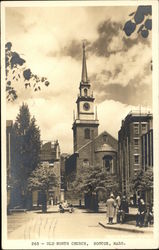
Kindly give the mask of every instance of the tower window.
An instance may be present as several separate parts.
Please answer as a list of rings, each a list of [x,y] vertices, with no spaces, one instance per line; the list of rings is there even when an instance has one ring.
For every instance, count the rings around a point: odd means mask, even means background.
[[[84,89],[84,96],[87,97],[87,89]]]
[[[90,139],[90,129],[85,129],[84,131],[84,135],[85,139]]]
[[[110,172],[112,159],[112,156],[108,155],[106,156],[104,156],[103,159],[103,163],[104,167],[106,170],[106,171]]]

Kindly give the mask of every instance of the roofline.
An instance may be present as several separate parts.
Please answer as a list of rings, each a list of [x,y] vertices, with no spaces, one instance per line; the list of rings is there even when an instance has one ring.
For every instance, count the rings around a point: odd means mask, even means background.
[[[95,138],[84,145],[76,151],[74,152],[77,153],[82,149],[88,145],[93,141],[95,141],[98,137],[104,133],[106,133],[110,136],[115,140],[118,142],[119,141],[112,136],[106,131],[104,131],[101,133],[96,137]],[[113,152],[114,152],[114,151],[113,150]],[[116,151],[115,150],[115,152],[116,152]]]

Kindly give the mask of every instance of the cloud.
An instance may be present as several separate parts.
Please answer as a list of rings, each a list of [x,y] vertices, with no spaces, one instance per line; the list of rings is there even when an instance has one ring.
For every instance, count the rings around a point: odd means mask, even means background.
[[[82,54],[82,50],[81,52],[82,45],[80,41],[78,40],[73,40],[71,41],[70,41],[68,45],[66,45],[59,50],[61,51],[51,51],[46,55],[51,56],[55,56],[62,57],[60,56],[66,57],[64,56],[69,56],[76,60],[81,60]]]
[[[89,67],[91,67],[90,77],[92,84],[93,88],[99,96],[101,90],[103,91],[101,86],[104,86],[114,84],[118,84],[124,87],[128,85],[132,85],[135,89],[142,85],[145,86],[145,90],[149,84],[150,89],[151,88],[152,82],[152,76],[151,65],[152,53],[151,49],[147,46],[141,43],[139,43],[130,48],[127,52],[124,51],[116,54],[112,54],[109,58],[102,58],[101,63],[99,62],[100,60],[94,57],[88,58],[90,63]],[[139,93],[141,90],[139,87]],[[136,97],[134,94],[134,100]],[[138,102],[135,99],[134,102]],[[151,96],[151,90],[150,93]]]
[[[122,27],[121,23],[112,22],[110,19],[108,19],[98,25],[96,32],[97,32],[97,39],[96,39],[93,41],[86,39],[85,40],[86,47],[87,49],[87,54],[89,58],[89,54],[94,54],[97,56],[102,56],[100,57],[109,56],[110,52],[109,53],[108,47],[112,40],[114,36],[118,36],[119,30],[123,28]],[[76,60],[80,60],[81,58],[81,45],[82,45],[81,41],[73,39],[74,40],[69,41],[65,46],[61,47],[60,51],[54,52],[49,52],[48,54],[52,56],[69,56],[75,59]]]
[[[110,54],[115,54],[121,52],[126,52],[131,48],[137,44],[141,43],[146,46],[150,46],[151,40],[151,33],[150,36],[146,39],[144,38],[139,34],[135,31],[132,35],[131,37],[126,37],[126,36],[123,30],[123,25],[125,25],[121,22],[117,22],[113,21],[109,18],[99,23],[96,29],[97,34],[97,38],[96,39],[91,41],[92,40],[85,39],[86,46],[87,52],[87,56],[95,55],[99,57],[107,57],[107,58],[112,55]],[[50,56],[69,56],[76,60],[81,60],[81,41],[74,39],[70,41],[69,41],[57,51],[51,51],[47,54]]]
[[[139,59],[135,61],[133,67],[132,61],[128,62],[124,64],[119,64],[111,70],[101,70],[101,73],[92,74],[90,78],[92,83],[93,88],[97,103],[100,103],[106,100],[113,100],[118,101],[125,104],[132,105],[137,105],[141,104],[147,106],[147,105],[152,106],[152,77],[151,66],[150,61],[148,56],[145,62],[144,60],[142,65],[142,58],[140,61],[142,66],[135,65]],[[129,73],[132,69],[133,74]],[[122,73],[125,72],[125,74]],[[122,74],[122,79],[121,77]]]
[[[140,85],[136,85],[131,82],[128,85],[124,86],[121,85],[116,83],[106,85],[100,85],[100,92],[99,96],[97,93],[97,101],[98,103],[102,102],[106,100],[112,100],[117,101],[121,103],[131,105],[138,106],[139,104],[145,106],[149,105],[150,107],[152,104],[152,89],[151,85],[148,85],[145,89],[145,85],[144,84]],[[136,80],[140,80],[138,79],[133,79]],[[134,97],[135,95],[135,99]]]
[[[130,38],[130,37],[123,36],[122,40],[123,42],[123,49],[124,51],[128,51],[129,49],[130,48],[134,46],[136,44],[141,43],[148,46],[152,46],[150,45],[151,43],[151,34],[150,37],[147,39],[143,38],[140,34],[135,34],[138,35],[134,38],[135,37]]]
[[[113,22],[109,19],[99,24],[98,29],[97,27],[98,36],[97,40],[93,42],[93,43],[90,50],[91,50],[91,52],[96,54],[98,56],[104,56],[108,57],[110,54],[110,52],[108,50],[108,46],[111,42],[114,36],[117,36],[119,33],[120,29],[122,29],[122,25],[119,21],[118,23],[114,22]]]
[[[36,24],[36,22],[30,20],[30,22],[25,22],[25,12],[24,14],[22,10],[21,12],[21,8],[17,8],[7,7],[6,10],[5,14],[6,16],[6,20],[5,24],[7,33],[6,35],[8,36],[8,34],[11,35],[15,35],[17,33],[28,33]]]
[[[112,100],[105,100],[105,101],[99,104],[98,106],[98,110],[99,128],[99,133],[100,133],[105,130],[117,139],[118,137],[118,131],[120,130],[122,119],[124,119],[129,112],[137,109],[137,107],[132,105],[126,105],[122,103]]]
[[[79,92],[79,86],[81,74],[82,60],[82,40],[86,38],[86,51],[88,76],[94,92],[95,101],[97,101],[100,126],[98,131],[106,130],[116,137],[122,120],[127,114],[132,109],[136,107],[141,103],[151,102],[151,72],[149,65],[152,58],[151,47],[151,36],[145,40],[134,34],[129,38],[126,37],[122,29],[129,14],[135,10],[137,6],[126,7],[122,6],[92,7],[70,7],[59,7],[45,8],[41,7],[12,8],[6,12],[6,39],[12,42],[13,46],[13,50],[17,51],[26,61],[27,67],[31,69],[33,73],[41,77],[47,77],[50,83],[49,88],[43,87],[41,92],[33,92],[32,88],[24,91],[23,82],[17,83],[16,87],[19,94],[19,98],[15,103],[7,105],[7,119],[15,119],[19,109],[19,105],[24,101],[28,103],[31,114],[34,115],[41,130],[41,138],[44,140],[59,140],[62,152],[72,152],[72,117],[73,109],[76,109],[76,99]]]

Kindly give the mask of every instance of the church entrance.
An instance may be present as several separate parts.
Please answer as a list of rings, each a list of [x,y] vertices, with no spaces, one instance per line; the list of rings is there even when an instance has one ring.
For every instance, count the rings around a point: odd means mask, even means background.
[[[106,208],[107,193],[107,190],[103,187],[97,187],[95,190],[97,199],[98,201],[98,212],[105,212]]]

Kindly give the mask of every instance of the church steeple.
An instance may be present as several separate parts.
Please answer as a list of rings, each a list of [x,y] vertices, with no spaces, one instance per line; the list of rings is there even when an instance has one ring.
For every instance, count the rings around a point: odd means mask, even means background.
[[[79,89],[79,93],[76,101],[77,107],[77,115],[76,119],[74,116],[73,127],[72,126],[73,131],[74,147],[74,152],[75,152],[81,147],[87,143],[95,137],[98,136],[98,130],[99,122],[97,116],[97,110],[95,114],[94,106],[94,102],[95,98],[93,97],[93,93],[91,89],[91,85],[88,78],[87,71],[86,60],[85,49],[85,45],[83,42],[83,49],[82,70],[82,74]]]
[[[81,83],[88,83],[89,82],[87,72],[86,58],[85,53],[85,45],[83,41],[83,57],[82,66],[82,70]]]

